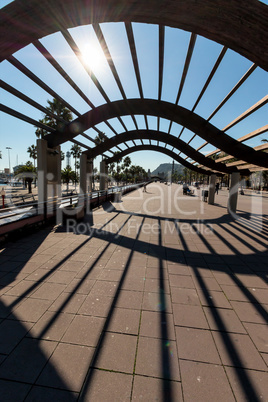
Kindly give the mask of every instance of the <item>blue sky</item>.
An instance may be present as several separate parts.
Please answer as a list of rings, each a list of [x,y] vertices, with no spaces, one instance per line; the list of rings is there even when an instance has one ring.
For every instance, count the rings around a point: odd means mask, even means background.
[[[228,50],[212,81],[195,111],[204,118],[208,117],[253,63],[230,50]],[[144,97],[156,99],[158,95],[158,27],[154,25],[134,23],[133,29],[143,87]],[[219,44],[198,36],[184,88],[179,103],[183,107],[192,108],[222,48]],[[172,102],[176,99],[191,33],[166,27],[165,34],[165,52],[162,100]],[[1,112],[0,129],[2,159],[0,159],[0,171],[8,166],[8,152],[6,147],[10,147],[11,167],[29,160],[27,148],[36,141],[35,127]],[[128,98],[137,98],[139,94],[125,29],[123,23],[106,23],[101,25],[102,30],[125,91]],[[250,77],[227,103],[213,118],[210,122],[221,129],[267,94],[268,84],[267,73],[258,67]],[[89,107],[84,101],[49,64],[32,44],[13,55],[70,103],[81,113],[88,111]],[[103,104],[104,100],[60,33],[56,33],[40,40],[43,44],[96,106]],[[0,64],[1,79],[45,106],[52,97],[32,82],[9,63],[5,61]],[[121,95],[104,56],[102,56],[96,65],[91,67],[111,101],[121,99]],[[236,139],[267,124],[268,104],[226,132]],[[153,170],[161,163],[173,162],[168,156],[158,153],[145,151],[130,154],[132,163]],[[0,102],[38,121],[42,117],[42,113],[2,89]],[[71,29],[69,31],[81,49],[90,43],[93,50],[99,47],[98,42],[91,26],[84,26]],[[251,146],[259,145],[262,138],[268,138],[266,133],[247,142]],[[112,125],[120,134],[124,129],[117,119],[110,119]],[[101,123],[97,127],[109,137],[113,135],[105,124]],[[127,116],[122,118],[130,130],[135,128],[131,118]],[[185,129],[181,138],[186,142],[192,137],[193,133]],[[156,129],[157,119],[152,116],[148,118],[150,129]],[[168,131],[169,122],[161,118],[160,130]],[[174,123],[170,134],[179,135],[181,127]],[[205,142],[196,136],[191,145],[195,148]],[[138,128],[145,128],[144,117],[137,116]],[[61,146],[64,152],[70,149],[72,143],[66,143]],[[86,133],[92,137],[96,136],[96,132],[90,128]],[[208,145],[202,151],[207,153],[213,150],[212,146]],[[10,2],[0,0],[1,7]],[[87,145],[92,146],[93,143],[88,141]]]

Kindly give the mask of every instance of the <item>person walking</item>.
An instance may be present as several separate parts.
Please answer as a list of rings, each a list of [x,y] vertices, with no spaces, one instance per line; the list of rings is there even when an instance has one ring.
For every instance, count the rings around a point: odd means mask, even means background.
[[[147,192],[146,187],[146,183],[144,183],[143,190],[143,192]]]
[[[219,182],[217,182],[215,186],[215,192],[218,196],[219,186]]]

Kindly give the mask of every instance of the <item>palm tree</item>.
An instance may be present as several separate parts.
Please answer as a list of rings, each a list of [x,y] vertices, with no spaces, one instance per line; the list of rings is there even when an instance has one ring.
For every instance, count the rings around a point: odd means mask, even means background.
[[[80,146],[76,144],[74,144],[71,148],[71,154],[75,159],[75,172],[76,178],[78,177],[77,172],[77,168],[79,167],[79,163],[77,166],[76,160],[81,157],[80,156],[82,152],[82,150]],[[75,188],[76,186],[76,179],[75,181]]]
[[[95,141],[97,145],[99,145],[104,142],[108,139],[107,135],[103,132],[101,132],[95,137]],[[102,158],[103,160],[103,156],[102,154]]]
[[[130,157],[126,156],[123,161],[123,167],[124,171],[123,172],[125,176],[125,180],[126,182],[128,181],[128,177],[129,169],[128,169],[131,164],[131,160]]]
[[[75,172],[70,168],[72,167],[68,166],[62,170],[61,173],[62,182],[67,184],[67,194],[69,190],[69,182],[75,180]]]
[[[32,189],[31,185],[33,180],[36,176],[36,169],[33,165],[31,161],[28,161],[26,164],[19,167],[16,172],[16,176],[17,176],[24,179],[23,180],[28,184],[28,193],[32,193]]]
[[[100,132],[95,138],[95,141],[98,145],[102,143],[109,138],[107,136],[104,132]]]
[[[39,120],[39,122],[60,131],[64,128],[65,124],[73,120],[72,114],[69,109],[64,106],[57,98],[53,98],[52,102],[48,100],[47,112],[42,119]],[[38,127],[35,133],[38,138],[44,138],[45,134],[46,135],[50,133],[44,129]]]
[[[29,154],[30,158],[33,158],[34,162],[34,168],[35,166],[35,161],[37,158],[37,146],[33,144],[34,145],[29,146],[27,150],[27,151]]]

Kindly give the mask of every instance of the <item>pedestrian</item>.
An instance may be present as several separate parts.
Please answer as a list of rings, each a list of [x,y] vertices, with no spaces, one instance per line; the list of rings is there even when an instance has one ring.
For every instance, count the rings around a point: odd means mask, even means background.
[[[219,182],[217,182],[215,186],[215,192],[218,196],[219,186]]]
[[[4,188],[3,186],[1,191],[2,201],[2,207],[5,208],[5,202],[4,204],[5,198],[6,193]]]
[[[147,192],[146,187],[146,183],[144,183],[143,192]]]

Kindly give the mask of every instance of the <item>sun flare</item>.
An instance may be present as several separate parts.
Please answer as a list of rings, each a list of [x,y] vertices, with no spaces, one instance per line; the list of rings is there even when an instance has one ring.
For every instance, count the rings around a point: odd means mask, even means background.
[[[93,70],[100,68],[102,63],[103,63],[104,57],[103,53],[100,48],[90,44],[86,44],[81,50],[81,52],[82,58],[85,64]]]

